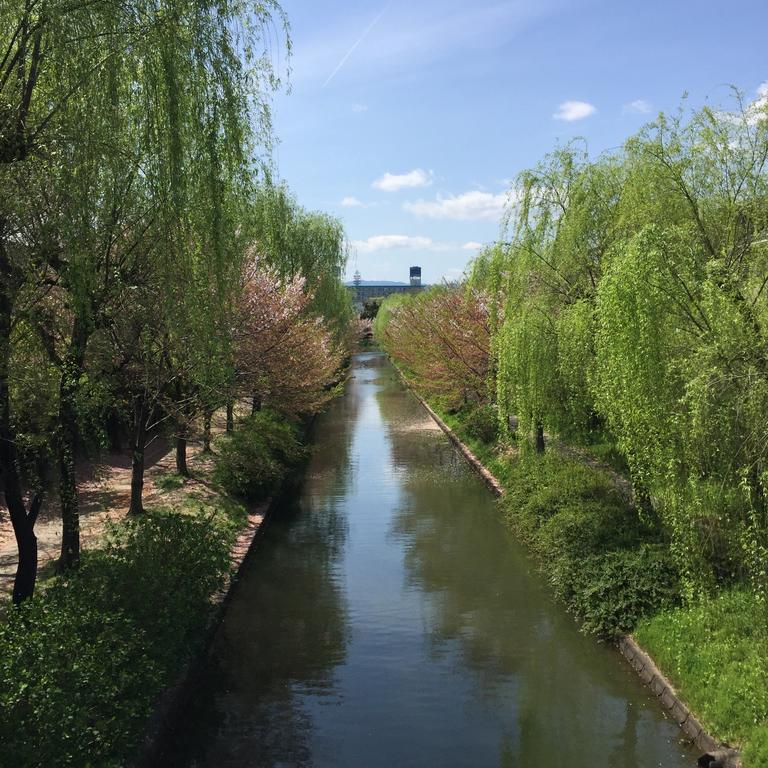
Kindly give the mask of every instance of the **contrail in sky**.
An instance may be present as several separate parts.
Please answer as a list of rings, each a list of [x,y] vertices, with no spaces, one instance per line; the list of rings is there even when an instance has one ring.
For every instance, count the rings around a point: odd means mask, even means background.
[[[384,14],[388,6],[385,6],[383,10],[378,14],[340,61],[336,67],[323,84],[322,88],[326,87],[344,65],[351,55],[363,41]]]

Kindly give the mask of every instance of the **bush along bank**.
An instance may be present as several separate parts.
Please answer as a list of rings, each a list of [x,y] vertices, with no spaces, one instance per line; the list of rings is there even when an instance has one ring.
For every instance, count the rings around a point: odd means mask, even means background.
[[[214,488],[202,499],[178,487],[177,476],[168,476],[169,503],[114,525],[102,547],[86,552],[80,569],[53,580],[19,608],[9,608],[0,627],[0,765],[49,766],[123,766],[133,762],[157,699],[205,643],[215,610],[212,598],[226,580],[230,567],[230,551],[247,520],[247,505],[267,499],[304,455],[303,431],[268,411],[250,417],[229,437],[219,439],[214,468],[194,467],[195,473]],[[244,487],[232,481],[235,466],[244,476],[250,471],[260,474],[261,482]]]
[[[486,429],[487,419],[473,410],[448,413],[437,405],[436,412],[498,480],[503,490],[501,504],[505,522],[529,548],[555,594],[579,621],[583,629],[603,640],[610,640],[632,631],[640,619],[680,604],[680,582],[659,522],[652,514],[641,513],[633,508],[630,496],[617,482],[610,470],[588,465],[555,448],[539,455],[524,445],[498,443]]]
[[[635,508],[628,483],[609,466],[599,463],[615,456],[603,445],[575,450],[552,443],[544,454],[537,453],[522,441],[500,439],[491,405],[454,409],[434,397],[428,406],[496,479],[502,491],[501,507],[506,523],[530,549],[538,566],[557,596],[580,623],[582,629],[604,641],[617,641],[630,634],[653,658],[665,677],[670,680],[679,699],[692,711],[720,747],[706,747],[727,767],[743,764],[746,768],[768,766],[768,697],[765,628],[754,593],[743,589],[726,590],[692,604],[684,602],[681,581],[660,520],[648,508]],[[740,756],[729,744],[744,747]],[[399,371],[407,386],[412,383]]]

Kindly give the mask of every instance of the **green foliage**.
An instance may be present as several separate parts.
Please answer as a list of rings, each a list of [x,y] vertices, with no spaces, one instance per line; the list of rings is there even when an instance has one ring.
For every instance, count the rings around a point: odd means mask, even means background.
[[[615,481],[607,474],[553,452],[540,456],[525,450],[521,455],[508,460],[509,468],[504,476],[506,517],[511,526],[531,548],[557,595],[581,621],[584,629],[603,637],[611,637],[631,630],[638,620],[676,602],[679,598],[679,579],[676,568],[656,524],[643,519],[616,487]]]
[[[343,337],[353,317],[353,310],[348,291],[342,282],[347,256],[343,227],[340,221],[324,213],[308,211],[300,206],[285,185],[274,185],[268,182],[259,186],[256,190],[249,213],[254,236],[260,252],[268,264],[287,280],[301,275],[306,281],[306,287],[313,295],[310,311],[323,317],[334,330],[337,341]]]
[[[306,454],[299,440],[297,427],[281,414],[268,410],[262,410],[246,418],[232,434],[219,442],[220,454],[214,472],[214,478],[228,493],[251,500],[261,500],[275,492],[290,471]]]
[[[630,632],[641,619],[678,603],[680,598],[679,574],[667,546],[644,543],[637,546],[589,555],[582,559],[562,558],[552,566],[550,577],[557,593],[575,615],[580,617],[583,629],[603,637],[612,637]]]
[[[489,404],[480,404],[460,416],[464,428],[469,436],[487,444],[491,445],[495,443],[499,434],[499,429],[498,414],[496,408]]]
[[[763,765],[768,743],[768,659],[765,652],[768,642],[763,605],[748,589],[734,589],[688,606],[669,610],[640,622],[635,632],[636,639],[651,654],[673,683],[682,697],[717,737],[745,747],[745,767],[756,768]]]
[[[111,387],[110,382],[85,374],[79,379],[75,400],[78,427],[81,439],[86,447],[98,450],[107,446],[108,442],[105,426],[111,409],[114,405],[115,399],[115,394]]]
[[[768,765],[768,725],[762,725],[754,728],[750,733],[748,742],[745,744],[742,755],[743,757],[743,764],[748,767],[752,767],[756,768],[764,765]]]
[[[0,662],[0,764],[34,766],[120,766],[126,763],[136,748],[155,697],[197,645],[210,612],[209,598],[228,569],[228,550],[233,537],[231,526],[213,518],[159,513],[130,520],[116,528],[107,547],[89,554],[80,570],[65,580],[59,580],[40,595],[10,612],[0,627],[0,643],[4,650]]]
[[[45,478],[45,470],[54,458],[54,446],[50,437],[55,433],[59,394],[59,377],[55,368],[47,358],[39,342],[24,324],[18,329],[12,355],[8,363],[17,373],[9,383],[12,420],[18,452],[18,461],[23,475],[30,486],[37,487]]]

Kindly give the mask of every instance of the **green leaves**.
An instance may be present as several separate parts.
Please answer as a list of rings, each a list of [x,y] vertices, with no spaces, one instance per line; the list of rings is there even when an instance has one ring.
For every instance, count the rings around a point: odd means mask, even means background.
[[[744,106],[737,96],[735,112],[711,110],[660,118],[627,141],[623,149],[590,161],[579,144],[559,148],[517,179],[516,209],[510,209],[503,231],[504,242],[477,257],[472,284],[489,289],[497,305],[491,309],[494,363],[500,423],[517,416],[525,438],[543,426],[549,434],[588,443],[602,435],[613,436],[640,493],[648,495],[662,517],[689,597],[746,573],[768,596],[768,577],[757,553],[768,551],[768,501],[761,484],[768,454],[768,302],[764,299],[768,278],[768,119],[753,106]]]
[[[125,765],[132,755],[159,690],[170,681],[198,641],[210,611],[209,598],[227,571],[232,531],[212,518],[159,512],[120,524],[106,549],[90,552],[79,572],[52,585],[39,596],[10,612],[0,627],[0,764],[38,766]]]
[[[215,480],[223,486],[228,493],[250,500],[263,500],[277,490],[289,471],[304,457],[305,451],[298,439],[298,428],[283,415],[269,410],[262,410],[246,418],[231,435],[222,439],[219,444],[220,453],[214,473]]]

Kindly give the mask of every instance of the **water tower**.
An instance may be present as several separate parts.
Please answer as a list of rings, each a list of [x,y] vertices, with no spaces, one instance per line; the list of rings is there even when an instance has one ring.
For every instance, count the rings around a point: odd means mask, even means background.
[[[410,266],[410,286],[421,286],[421,266]]]

